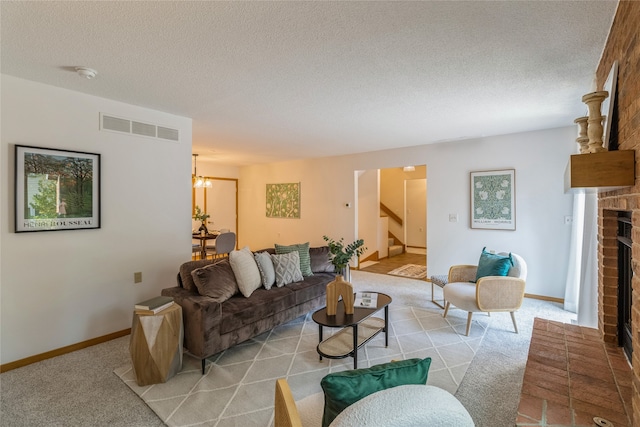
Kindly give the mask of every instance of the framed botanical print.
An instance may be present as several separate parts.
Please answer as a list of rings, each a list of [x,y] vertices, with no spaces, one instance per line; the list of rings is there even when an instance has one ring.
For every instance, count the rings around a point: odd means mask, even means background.
[[[281,218],[300,219],[300,183],[266,184],[266,217],[271,218]]]
[[[100,154],[36,147],[15,145],[15,232],[51,231],[100,228]]]
[[[515,230],[516,226],[515,193],[515,169],[507,169],[503,170],[470,172],[471,211],[470,220],[471,228],[476,229]]]

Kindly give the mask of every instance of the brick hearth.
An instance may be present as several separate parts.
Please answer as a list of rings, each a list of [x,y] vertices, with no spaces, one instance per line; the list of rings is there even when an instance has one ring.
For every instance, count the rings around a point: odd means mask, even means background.
[[[616,427],[631,426],[632,412],[632,370],[620,347],[604,342],[599,330],[536,318],[534,322],[534,326],[524,378],[516,426],[594,426],[593,417],[604,418]]]

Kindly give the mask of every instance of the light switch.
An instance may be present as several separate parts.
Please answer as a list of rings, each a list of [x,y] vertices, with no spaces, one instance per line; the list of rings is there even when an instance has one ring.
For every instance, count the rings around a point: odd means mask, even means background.
[[[456,213],[450,213],[449,216],[449,222],[458,222],[458,214]]]

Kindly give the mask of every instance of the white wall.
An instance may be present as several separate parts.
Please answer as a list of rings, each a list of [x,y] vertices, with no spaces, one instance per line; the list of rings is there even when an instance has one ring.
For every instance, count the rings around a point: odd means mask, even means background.
[[[312,245],[321,245],[323,233],[347,240],[357,239],[353,211],[344,207],[346,201],[354,202],[353,171],[395,167],[416,163],[427,165],[427,254],[429,274],[446,274],[450,265],[461,263],[476,263],[483,246],[500,250],[508,250],[521,254],[529,264],[527,293],[560,298],[564,297],[564,287],[570,231],[563,221],[564,215],[571,215],[572,196],[564,193],[563,183],[565,166],[576,149],[574,125],[562,128],[449,143],[425,145],[346,156],[303,160],[242,167],[240,171],[239,205],[240,227],[243,231],[239,246],[249,245],[253,249],[271,246],[276,242],[285,244],[310,241]],[[470,171],[514,168],[516,172],[516,231],[470,230],[469,221],[470,192],[469,187]],[[302,182],[301,220],[288,220],[265,218],[265,183],[293,182]],[[449,223],[449,213],[458,213],[458,223]]]
[[[240,167],[231,165],[222,165],[215,163],[205,161],[202,156],[198,156],[197,169],[198,175],[217,178],[233,178],[238,179]],[[192,167],[192,174],[193,172],[193,165]]]
[[[0,235],[1,363],[7,363],[129,328],[131,324],[133,305],[139,301],[159,294],[162,288],[173,286],[179,265],[190,258],[191,176],[191,119],[163,113],[8,76],[2,75],[1,111],[2,129],[0,189],[1,197]],[[26,233],[14,233],[14,144],[75,150],[101,154],[101,229]],[[99,131],[99,112],[170,126],[180,130],[180,143]],[[144,282],[133,285],[133,272],[142,272]]]
[[[379,222],[379,170],[371,170],[367,171],[358,171],[358,227],[357,229],[358,237],[364,240],[366,249],[359,258],[364,259],[373,254],[378,250],[377,244],[378,240]],[[354,258],[352,265],[357,265]],[[344,243],[351,243],[350,239]]]

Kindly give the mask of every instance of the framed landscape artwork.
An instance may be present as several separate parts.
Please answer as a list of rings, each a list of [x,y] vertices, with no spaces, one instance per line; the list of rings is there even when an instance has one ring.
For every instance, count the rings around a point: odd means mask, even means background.
[[[300,183],[283,183],[281,184],[266,184],[266,216],[270,218],[287,218],[300,219]]]
[[[515,168],[502,170],[471,172],[470,176],[471,182],[471,228],[476,229],[515,230],[516,226],[515,215]]]
[[[100,154],[16,145],[15,150],[15,232],[51,231],[100,228]]]

